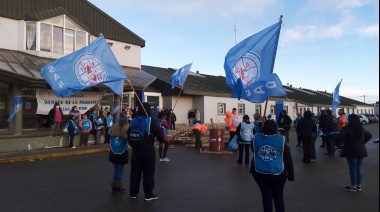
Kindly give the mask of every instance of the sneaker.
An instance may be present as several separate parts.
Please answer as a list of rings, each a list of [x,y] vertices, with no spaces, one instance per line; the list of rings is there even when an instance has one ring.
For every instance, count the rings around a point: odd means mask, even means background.
[[[77,147],[73,146],[71,148],[75,149]]]
[[[355,188],[350,187],[352,186],[347,186],[343,188],[347,191],[357,192],[356,191],[358,190]]]
[[[171,161],[167,158],[164,158],[163,161],[167,162]]]
[[[130,196],[130,199],[137,199],[137,196]]]
[[[160,158],[159,161],[162,162],[166,160],[164,158]]]
[[[361,191],[362,190],[361,186],[356,186],[356,188],[355,186],[356,190]]]
[[[146,198],[145,197],[145,201],[149,201],[158,199],[160,197],[157,195],[153,195],[152,197]]]

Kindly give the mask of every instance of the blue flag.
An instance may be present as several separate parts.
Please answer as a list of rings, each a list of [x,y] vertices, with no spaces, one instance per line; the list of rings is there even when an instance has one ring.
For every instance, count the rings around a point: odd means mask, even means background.
[[[170,82],[172,86],[172,90],[175,86],[181,87],[183,86],[187,75],[192,65],[192,63],[191,63],[189,64],[188,64],[179,69],[175,72],[173,74],[170,79]]]
[[[19,110],[22,108],[23,104],[22,97],[20,96],[14,96],[13,104],[11,110],[10,114],[7,120],[8,122],[12,120]]]
[[[286,94],[281,82],[277,75],[273,73],[273,70],[276,54],[282,21],[280,20],[279,22],[247,38],[233,47],[227,54],[225,58],[224,68],[226,75],[226,83],[233,89],[232,98],[242,98],[254,103],[262,103],[270,96],[285,96]]]
[[[333,115],[336,116],[336,111],[337,107],[341,104],[340,103],[339,91],[342,80],[341,78],[341,80],[337,85],[335,89],[333,94],[332,109]]]
[[[42,67],[40,73],[53,90],[56,96],[67,97],[87,88],[95,86],[99,84],[103,84],[107,86],[115,93],[122,96],[122,82],[128,78],[116,59],[112,51],[108,45],[104,37],[101,36],[87,46],[66,56],[51,62]]]

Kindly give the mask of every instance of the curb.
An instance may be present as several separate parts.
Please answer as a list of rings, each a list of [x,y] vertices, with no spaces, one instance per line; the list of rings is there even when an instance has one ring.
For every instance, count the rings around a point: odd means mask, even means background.
[[[27,161],[40,160],[50,158],[55,158],[62,157],[79,155],[96,153],[109,151],[109,148],[99,148],[97,149],[81,150],[69,152],[59,153],[44,154],[29,156],[18,157],[10,158],[6,158],[0,159],[0,164],[5,163],[10,163]]]

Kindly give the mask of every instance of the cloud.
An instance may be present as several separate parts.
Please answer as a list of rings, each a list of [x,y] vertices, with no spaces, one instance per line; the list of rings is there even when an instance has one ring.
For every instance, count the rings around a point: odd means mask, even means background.
[[[360,28],[356,31],[362,36],[365,37],[379,37],[379,24],[374,24],[366,27]]]
[[[289,29],[285,29],[283,35],[284,35],[283,42],[287,42],[308,41],[312,41],[317,39],[338,38],[344,35],[346,23],[342,22],[335,25],[328,26],[318,25],[309,25],[301,26],[303,25],[298,25]]]
[[[309,0],[303,7],[304,12],[305,11],[310,11],[319,12],[323,11],[340,10],[344,10],[362,7],[373,2],[373,0],[342,0],[319,0],[317,1],[313,0]]]

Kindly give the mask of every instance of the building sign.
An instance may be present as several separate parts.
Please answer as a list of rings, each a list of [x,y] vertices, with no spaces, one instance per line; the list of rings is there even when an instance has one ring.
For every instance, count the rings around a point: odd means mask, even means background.
[[[88,110],[96,105],[101,98],[103,97],[104,93],[102,92],[94,92],[82,91],[70,96],[63,98],[55,96],[54,92],[52,90],[44,89],[36,89],[36,93],[37,105],[38,103],[36,114],[47,115],[53,107],[55,103],[59,103],[64,115],[68,115],[72,107],[75,105],[77,106],[81,114],[83,114]]]

